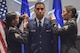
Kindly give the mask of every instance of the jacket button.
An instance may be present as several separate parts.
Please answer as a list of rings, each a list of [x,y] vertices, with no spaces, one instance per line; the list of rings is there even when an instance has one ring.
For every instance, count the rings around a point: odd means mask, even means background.
[[[42,47],[39,47],[39,49],[42,49]]]
[[[40,37],[42,37],[41,34]]]
[[[42,43],[42,41],[38,42],[41,43]]]

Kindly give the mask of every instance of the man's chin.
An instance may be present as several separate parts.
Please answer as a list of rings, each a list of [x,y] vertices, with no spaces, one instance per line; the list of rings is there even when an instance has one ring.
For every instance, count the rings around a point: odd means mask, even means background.
[[[41,14],[36,15],[39,17],[43,17],[43,15]]]

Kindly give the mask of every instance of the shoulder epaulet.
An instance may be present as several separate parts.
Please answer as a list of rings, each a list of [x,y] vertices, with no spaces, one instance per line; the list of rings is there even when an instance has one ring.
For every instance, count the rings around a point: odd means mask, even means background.
[[[72,20],[70,22],[75,24],[75,22],[76,21]]]
[[[9,27],[9,30],[16,30],[16,28],[14,27]]]

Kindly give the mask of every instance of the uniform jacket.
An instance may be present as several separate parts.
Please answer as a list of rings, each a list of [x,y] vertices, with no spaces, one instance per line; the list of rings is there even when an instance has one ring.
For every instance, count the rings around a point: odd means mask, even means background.
[[[75,20],[74,19],[70,19],[72,20],[67,21],[62,28],[57,28],[59,27],[55,24],[57,23],[54,23],[54,21],[51,23],[53,32],[53,34],[58,36],[59,34],[61,37],[61,41],[62,51],[66,51],[64,52],[62,52],[60,53],[65,53],[67,51],[68,51],[69,48],[73,47],[74,49],[75,46],[75,42],[77,35],[77,25]],[[65,49],[67,48],[67,50]],[[74,51],[75,51],[76,50],[74,50]],[[71,51],[71,53],[72,53],[72,52]],[[77,53],[77,52],[76,51],[76,53]]]
[[[6,39],[7,43],[8,47],[7,45],[8,49],[7,47],[7,53],[22,53],[21,46],[22,43],[25,44],[27,43],[27,39],[28,35],[27,31],[23,33],[16,27],[9,27],[8,31],[6,27],[6,31],[5,29],[6,33]]]
[[[50,23],[50,19],[46,18],[44,19],[44,23],[42,28],[40,32],[40,30],[37,26],[37,23],[35,18],[30,20],[29,21],[29,26],[28,24],[29,30],[29,39],[28,44],[29,42],[28,46],[30,46],[26,48],[28,48],[27,51],[28,49],[27,53],[29,50],[29,53],[53,53],[53,37]]]

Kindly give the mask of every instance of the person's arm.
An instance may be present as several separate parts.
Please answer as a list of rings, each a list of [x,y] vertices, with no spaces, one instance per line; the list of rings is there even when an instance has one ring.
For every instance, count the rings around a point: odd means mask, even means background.
[[[24,14],[20,16],[19,19],[19,24],[16,26],[19,28],[23,20],[24,21],[26,19],[28,19],[28,15],[26,14]]]
[[[75,23],[71,22],[68,22],[68,23],[63,26],[64,27],[59,28],[55,25],[57,24],[53,24],[51,25],[52,27],[53,34],[58,35],[64,35],[69,34],[76,33],[74,31],[76,27],[75,28]],[[73,33],[71,33],[71,32],[72,32]]]
[[[24,16],[23,28],[24,28],[23,31],[23,35],[22,35],[24,38],[25,43],[27,43],[28,39],[29,32],[28,25],[28,15],[26,14],[22,15]]]

